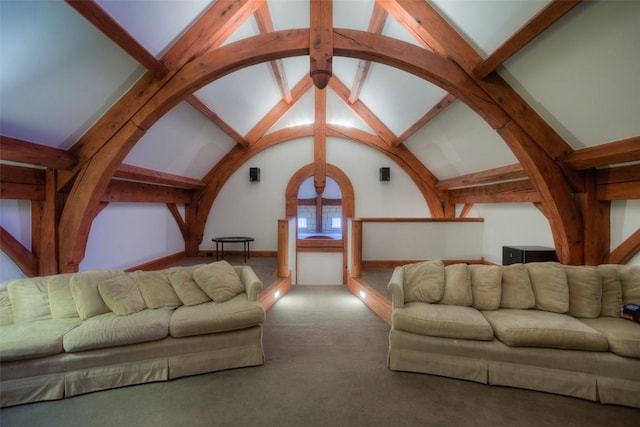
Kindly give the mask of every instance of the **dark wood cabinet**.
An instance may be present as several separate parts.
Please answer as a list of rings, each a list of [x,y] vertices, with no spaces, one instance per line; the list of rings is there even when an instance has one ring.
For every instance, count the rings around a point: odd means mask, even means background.
[[[508,265],[516,263],[542,262],[551,261],[558,261],[555,250],[554,248],[539,246],[503,246],[503,258],[502,265]]]

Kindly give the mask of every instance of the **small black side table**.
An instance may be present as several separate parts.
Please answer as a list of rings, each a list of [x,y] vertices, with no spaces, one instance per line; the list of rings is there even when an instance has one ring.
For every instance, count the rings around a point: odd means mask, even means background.
[[[246,263],[249,257],[250,242],[254,241],[255,239],[251,237],[239,236],[229,236],[227,237],[216,237],[211,240],[216,243],[216,260],[220,260],[219,253],[219,244],[221,249],[220,254],[223,260],[224,258],[224,243],[243,243],[244,255],[244,262]]]

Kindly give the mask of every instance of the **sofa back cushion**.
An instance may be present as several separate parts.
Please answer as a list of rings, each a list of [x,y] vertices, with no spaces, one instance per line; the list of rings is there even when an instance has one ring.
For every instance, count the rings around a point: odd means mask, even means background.
[[[445,275],[444,263],[440,260],[434,260],[410,264],[404,266],[404,281],[403,285],[405,302],[416,302],[435,303],[440,301],[444,293]]]
[[[469,266],[471,274],[471,286],[473,298],[473,307],[482,310],[495,310],[500,307],[502,290],[502,271],[500,266],[492,265],[482,265],[476,264]]]
[[[182,268],[170,273],[169,279],[173,288],[183,305],[190,306],[202,304],[211,301],[211,298],[197,285],[193,279],[191,269],[187,268]]]
[[[124,316],[135,313],[147,308],[144,300],[136,282],[129,274],[123,274],[112,278],[101,281],[98,286],[99,293],[105,303],[113,313],[119,316]]]
[[[601,312],[601,316],[616,317],[620,317],[620,308],[622,305],[622,290],[617,271],[617,266],[609,265],[601,265],[597,267],[602,279],[602,289]]]
[[[569,314],[575,317],[584,318],[596,318],[600,316],[601,310],[602,288],[602,278],[597,268],[585,266],[564,266],[566,276],[569,289]]]
[[[51,319],[51,314],[47,289],[47,277],[36,277],[14,280],[8,283],[7,288],[12,307],[14,323],[18,323],[29,322],[39,320]]]
[[[562,265],[555,262],[541,262],[537,263],[529,263],[525,264],[528,270],[532,285],[535,297],[537,309],[557,313],[567,313],[569,309],[569,290],[566,275]]]
[[[50,276],[47,281],[47,286],[49,297],[50,308],[53,319],[58,319],[79,317],[78,311],[72,296],[70,283],[73,273]]]
[[[444,304],[462,306],[471,306],[473,301],[471,287],[471,277],[467,264],[453,264],[445,267],[445,282],[443,295],[440,303]]]
[[[201,267],[193,272],[193,278],[197,285],[215,302],[222,303],[245,291],[244,285],[233,267],[227,261],[218,261]]]
[[[146,272],[142,271],[131,273],[138,285],[140,291],[147,307],[154,309],[167,307],[174,308],[183,304],[178,297],[169,279],[170,271],[161,270],[159,271],[150,271]]]
[[[618,278],[619,278],[622,290],[622,304],[640,304],[640,266],[630,266],[622,265],[618,267]]]
[[[109,307],[104,302],[99,292],[98,286],[101,281],[109,279],[118,274],[125,274],[121,272],[112,270],[97,270],[77,273],[72,276],[70,284],[71,288],[71,292],[80,317],[85,320],[100,314],[106,313],[110,311]]]
[[[504,308],[521,309],[529,309],[535,307],[535,299],[528,271],[524,264],[517,263],[502,267],[502,293],[500,306]]]
[[[0,326],[8,325],[13,324],[13,312],[11,302],[8,291],[4,290],[5,291],[0,291]]]

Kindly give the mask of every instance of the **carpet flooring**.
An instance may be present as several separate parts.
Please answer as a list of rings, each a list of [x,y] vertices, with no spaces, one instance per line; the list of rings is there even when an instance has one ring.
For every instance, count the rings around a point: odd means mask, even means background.
[[[531,391],[491,386],[436,376],[389,371],[386,366],[388,326],[342,286],[294,286],[292,290],[278,301],[268,312],[264,327],[265,365],[257,367],[237,369],[195,376],[162,383],[154,383],[93,393],[59,401],[44,402],[1,409],[0,426],[56,427],[91,426],[305,426],[592,426],[625,426],[638,425],[640,410]]]

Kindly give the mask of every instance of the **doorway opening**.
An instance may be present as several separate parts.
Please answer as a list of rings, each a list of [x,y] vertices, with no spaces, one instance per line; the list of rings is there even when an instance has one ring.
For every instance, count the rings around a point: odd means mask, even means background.
[[[323,194],[317,194],[312,177],[308,177],[300,186],[298,193],[297,224],[297,239],[325,239],[342,240],[343,236],[342,207],[342,193],[339,186],[336,181],[329,177],[326,178],[326,185]]]

